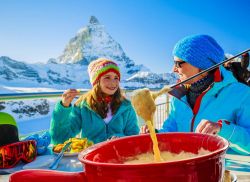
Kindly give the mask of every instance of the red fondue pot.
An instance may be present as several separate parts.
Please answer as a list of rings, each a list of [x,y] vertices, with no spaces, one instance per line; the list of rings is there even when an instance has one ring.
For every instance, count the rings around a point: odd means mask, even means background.
[[[97,144],[81,152],[78,157],[84,166],[85,172],[66,174],[59,172],[52,172],[48,170],[38,170],[40,174],[40,177],[36,170],[29,170],[29,176],[34,178],[34,175],[38,177],[36,182],[44,180],[47,181],[59,181],[57,180],[65,181],[98,182],[153,182],[167,181],[170,182],[220,182],[223,178],[225,161],[224,160],[226,150],[229,144],[226,140],[218,136],[193,133],[165,133],[157,135],[160,151],[169,151],[173,153],[179,153],[182,151],[197,153],[200,148],[203,148],[210,151],[210,153],[192,158],[177,161],[145,164],[122,164],[129,157],[148,152],[152,152],[152,142],[149,135],[141,135],[126,137],[110,141]],[[16,179],[24,178],[25,174],[18,172],[22,175],[16,176]],[[10,181],[15,181],[15,175],[13,175]]]

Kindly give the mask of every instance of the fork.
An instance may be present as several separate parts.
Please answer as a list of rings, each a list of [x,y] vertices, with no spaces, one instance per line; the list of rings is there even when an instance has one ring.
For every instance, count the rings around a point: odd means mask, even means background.
[[[61,151],[52,163],[50,164],[49,169],[55,170],[56,168],[57,170],[58,165],[61,160],[66,149],[70,146],[72,142],[71,141],[69,142],[63,147]]]

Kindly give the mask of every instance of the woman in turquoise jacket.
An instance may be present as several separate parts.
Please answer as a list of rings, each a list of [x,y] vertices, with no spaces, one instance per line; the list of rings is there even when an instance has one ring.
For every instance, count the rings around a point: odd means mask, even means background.
[[[120,72],[116,63],[105,58],[101,58],[89,63],[88,69],[90,80],[93,87],[89,92],[79,98],[73,106],[70,105],[72,101],[79,92],[74,89],[66,90],[62,96],[62,100],[56,104],[52,118],[50,131],[52,139],[52,143],[56,144],[61,143],[72,137],[75,137],[81,130],[81,136],[82,138],[86,137],[95,143],[101,142],[106,140],[124,136],[135,135],[139,133],[139,128],[137,122],[137,116],[130,102],[122,96],[119,85],[120,81]]]
[[[159,132],[194,132],[210,134],[217,134],[230,142],[230,147],[235,151],[242,154],[250,154],[250,89],[248,86],[238,82],[234,77],[231,72],[226,70],[222,65],[221,67],[197,77],[191,80],[185,84],[171,91],[170,95],[172,95],[170,105],[170,113]],[[205,35],[192,35],[184,38],[177,43],[173,51],[175,65],[174,66],[173,71],[179,75],[181,82],[192,76],[224,60],[224,51],[212,37]]]

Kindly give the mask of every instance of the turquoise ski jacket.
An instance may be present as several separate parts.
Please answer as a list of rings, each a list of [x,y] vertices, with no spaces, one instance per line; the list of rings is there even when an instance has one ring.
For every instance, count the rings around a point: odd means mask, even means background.
[[[60,102],[57,103],[53,112],[51,123],[50,132],[52,139],[52,143],[55,144],[62,143],[69,138],[74,137],[81,132],[81,136],[82,138],[86,137],[95,143],[101,142],[106,140],[114,136],[120,137],[139,134],[139,129],[136,114],[129,100],[124,100],[117,111],[108,124],[105,124],[104,120],[94,111],[88,106],[86,102],[82,102],[79,106],[64,107]]]
[[[215,81],[207,92],[202,93],[201,96],[197,99],[193,110],[189,105],[185,94],[186,90],[182,87],[175,89],[171,92],[172,96],[170,104],[170,113],[159,132],[193,132],[202,119],[205,119],[214,122],[223,121],[222,127],[218,135],[228,140],[230,144],[230,148],[239,153],[250,155],[250,87],[238,82],[234,77],[231,72],[226,70],[224,67],[220,67],[215,73]]]

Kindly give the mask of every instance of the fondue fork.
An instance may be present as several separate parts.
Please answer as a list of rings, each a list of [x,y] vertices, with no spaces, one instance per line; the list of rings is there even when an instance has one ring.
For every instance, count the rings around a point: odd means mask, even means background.
[[[69,146],[70,148],[71,143],[73,142],[71,141],[69,142],[63,147],[61,151],[55,159],[51,164],[49,167],[49,168],[53,170],[57,169],[59,163],[62,158],[64,153]]]

